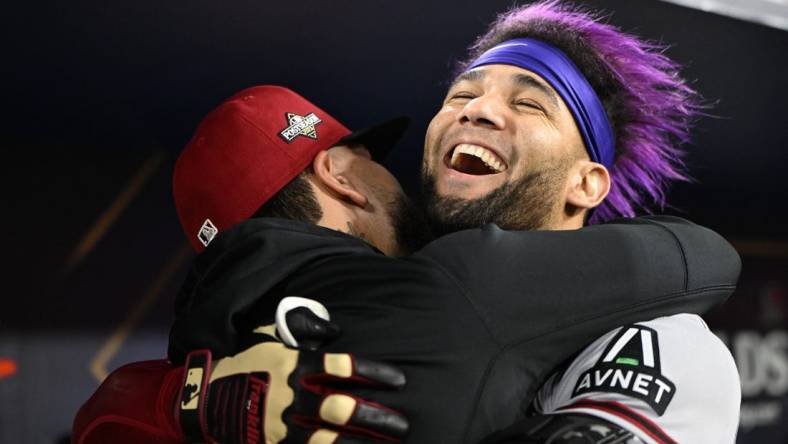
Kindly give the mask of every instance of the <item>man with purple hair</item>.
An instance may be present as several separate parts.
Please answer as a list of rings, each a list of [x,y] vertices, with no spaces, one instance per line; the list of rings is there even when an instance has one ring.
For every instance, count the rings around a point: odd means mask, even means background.
[[[482,35],[471,47],[468,59],[460,64],[458,75],[448,95],[456,94],[459,82],[475,75],[477,67],[496,63],[517,66],[517,61],[502,61],[484,53],[506,42],[527,39],[533,44],[551,47],[531,57],[553,57],[555,61],[568,58],[567,67],[556,68],[543,59],[545,69],[565,69],[563,74],[575,76],[575,90],[569,84],[559,85],[567,80],[557,71],[542,80],[565,101],[577,123],[591,160],[605,166],[610,176],[610,192],[589,217],[589,223],[598,223],[617,217],[633,217],[638,210],[662,209],[665,205],[668,186],[673,180],[687,180],[680,144],[688,141],[690,126],[702,107],[697,94],[679,75],[679,66],[661,53],[663,48],[640,40],[598,20],[597,16],[571,8],[556,1],[547,1],[516,9],[501,15],[486,34]],[[456,202],[437,201],[438,207],[431,212],[440,223],[455,217],[465,217],[473,211]],[[425,174],[428,191],[434,196],[434,178]],[[425,173],[430,174],[429,146],[425,148]],[[498,219],[505,215],[505,211],[486,211],[488,216]],[[527,225],[519,224],[518,228],[537,228],[539,223],[530,221]],[[578,93],[587,94],[574,101],[566,97]],[[447,97],[447,104],[454,105],[459,97]],[[487,191],[487,187],[476,187],[474,195]],[[533,102],[522,106],[537,107],[537,103]],[[585,146],[577,154],[586,155]],[[426,137],[430,144],[432,129]],[[460,100],[467,100],[470,96],[460,96]],[[587,122],[589,118],[599,120]]]
[[[687,179],[680,145],[688,140],[690,125],[702,108],[698,95],[679,75],[679,66],[661,53],[663,48],[642,41],[600,21],[598,16],[556,1],[545,1],[507,11],[472,45],[426,135],[422,178],[429,214],[438,235],[492,223],[506,230],[566,230],[664,208],[669,183]],[[540,390],[530,417],[489,438],[489,443],[542,442],[735,442],[741,390],[731,354],[696,315],[676,315],[621,327],[603,336],[556,372]],[[581,287],[587,278],[580,270],[566,270]],[[633,256],[633,261],[654,259]]]

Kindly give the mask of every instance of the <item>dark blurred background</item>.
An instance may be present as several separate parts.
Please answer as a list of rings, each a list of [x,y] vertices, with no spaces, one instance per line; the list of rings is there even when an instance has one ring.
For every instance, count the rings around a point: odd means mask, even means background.
[[[292,87],[352,127],[362,127],[396,114],[410,115],[413,124],[388,164],[408,190],[414,191],[424,131],[443,96],[452,64],[493,18],[513,4],[510,0],[422,2],[344,0],[284,2],[250,1],[107,1],[19,2],[3,6],[2,47],[2,132],[5,251],[2,276],[5,288],[0,319],[0,443],[51,443],[66,439],[75,412],[111,370],[128,361],[163,357],[172,303],[192,254],[181,232],[171,198],[170,179],[173,163],[202,116],[231,94],[251,85],[275,83]],[[739,443],[788,443],[788,229],[786,225],[788,142],[788,30],[654,0],[584,2],[608,12],[612,23],[646,38],[671,45],[666,54],[686,65],[685,75],[708,100],[716,103],[712,117],[700,121],[688,157],[696,182],[677,186],[670,197],[674,207],[666,210],[718,230],[736,246],[745,261],[740,287],[732,301],[707,319],[732,350],[741,374],[744,399]]]

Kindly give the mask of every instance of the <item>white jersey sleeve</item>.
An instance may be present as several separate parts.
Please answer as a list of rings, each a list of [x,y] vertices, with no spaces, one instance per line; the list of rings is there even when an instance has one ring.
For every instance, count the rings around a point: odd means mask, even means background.
[[[539,391],[535,403],[536,410],[543,414],[582,413],[599,417],[626,429],[648,443],[726,444],[735,442],[741,398],[740,379],[732,356],[726,347],[709,329],[699,316],[687,314],[680,314],[622,327],[605,334],[582,351],[567,367],[551,376]]]

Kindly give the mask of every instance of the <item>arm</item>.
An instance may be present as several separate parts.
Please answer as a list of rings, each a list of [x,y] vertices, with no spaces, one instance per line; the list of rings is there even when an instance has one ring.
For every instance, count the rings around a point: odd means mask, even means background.
[[[522,419],[520,405],[527,406],[547,375],[594,339],[618,326],[683,312],[702,313],[724,300],[733,292],[740,268],[739,255],[722,237],[707,229],[674,217],[648,217],[621,221],[572,231],[550,232],[505,232],[494,227],[459,233],[453,244],[432,253],[448,263],[447,272],[469,288],[465,294],[502,348],[489,370],[473,416],[494,419],[469,427],[468,434],[478,438]]]
[[[575,444],[579,443],[588,444],[606,444],[611,443],[644,444],[642,440],[628,431],[615,424],[597,417],[578,414],[547,415],[539,414],[525,419],[487,437],[479,444]]]
[[[725,346],[697,316],[681,314],[626,326],[608,333],[589,346],[563,371],[552,376],[540,390],[535,409],[547,415],[568,415],[581,414],[611,422],[648,442],[681,443],[698,442],[735,443],[741,397],[740,382],[733,358]],[[628,335],[627,331],[636,331],[635,335]]]
[[[177,444],[183,442],[238,443],[261,439],[267,442],[304,442],[330,438],[334,444],[359,444],[373,437],[396,441],[408,430],[407,420],[398,413],[381,405],[368,402],[354,395],[352,388],[402,388],[406,377],[394,367],[345,354],[320,353],[312,350],[294,350],[264,333],[258,333],[259,343],[240,353],[214,362],[208,349],[190,353],[185,366],[175,366],[164,360],[133,363],[114,370],[78,412],[73,425],[73,444],[97,444],[109,442],[159,444]],[[290,344],[314,345],[337,334],[336,326],[328,322],[326,309],[316,302],[289,298],[289,303],[279,306],[277,326],[262,327],[266,332],[285,331]]]
[[[163,360],[131,363],[113,371],[84,405],[79,410],[74,420],[72,432],[72,444],[132,443],[147,444],[178,444],[186,441],[175,418],[174,407],[184,369],[176,367]]]
[[[740,268],[739,256],[727,241],[712,231],[676,217],[657,216],[622,220],[572,231],[534,231],[526,232],[504,231],[492,226],[456,233],[433,242],[421,253],[452,276],[489,325],[492,332],[501,343],[519,342],[566,327],[585,323],[589,325],[586,341],[618,325],[681,312],[701,314],[725,300],[734,290]]]
[[[292,350],[277,342],[264,342],[233,356],[224,358],[212,364],[209,350],[192,352],[185,366],[177,367],[164,360],[130,363],[112,372],[76,415],[72,432],[72,444],[176,444],[190,442],[237,444],[255,441],[307,443],[322,438],[336,444],[357,444],[371,442],[372,437],[394,442],[407,431],[407,421],[397,412],[363,400],[350,393],[331,388],[327,380],[359,387],[375,386],[386,387],[404,384],[404,376],[392,367],[342,354],[322,354]],[[343,364],[342,373],[337,372],[337,362]]]

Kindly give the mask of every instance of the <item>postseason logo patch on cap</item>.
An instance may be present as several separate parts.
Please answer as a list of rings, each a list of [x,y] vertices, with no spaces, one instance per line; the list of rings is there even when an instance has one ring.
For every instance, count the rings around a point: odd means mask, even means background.
[[[279,134],[287,143],[291,143],[297,136],[304,136],[312,139],[317,140],[316,126],[322,122],[320,118],[313,113],[310,113],[304,116],[288,112],[285,115],[288,126],[282,130]]]

